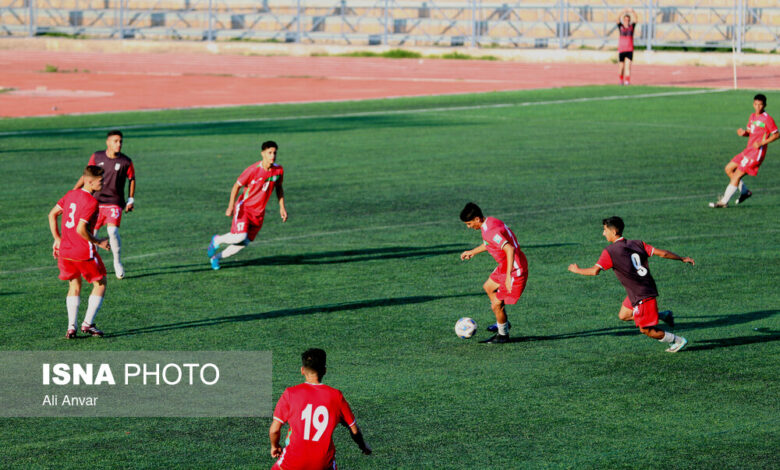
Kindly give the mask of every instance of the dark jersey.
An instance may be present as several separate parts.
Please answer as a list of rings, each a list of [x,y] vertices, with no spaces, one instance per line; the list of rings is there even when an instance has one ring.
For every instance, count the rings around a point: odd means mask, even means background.
[[[94,194],[100,205],[116,205],[122,208],[125,208],[125,202],[124,191],[127,180],[131,180],[135,177],[133,164],[130,158],[120,152],[115,158],[110,158],[106,155],[106,151],[98,151],[93,154],[90,159],[88,164],[100,166],[104,170],[102,190]]]
[[[626,290],[628,297],[633,307],[645,299],[658,296],[655,282],[649,270],[648,258],[655,252],[653,247],[639,240],[627,240],[621,237],[606,248],[596,264],[605,270],[613,268],[617,277]]]
[[[623,23],[618,23],[619,36],[618,51],[621,52],[632,52],[634,48],[633,40],[636,23],[632,23],[627,27],[622,24]]]

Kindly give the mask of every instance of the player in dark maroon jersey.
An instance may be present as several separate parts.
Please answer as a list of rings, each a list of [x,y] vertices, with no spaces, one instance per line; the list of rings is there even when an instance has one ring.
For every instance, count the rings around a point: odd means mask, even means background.
[[[69,288],[66,300],[68,323],[66,338],[71,339],[76,337],[76,326],[82,281],[82,277],[93,285],[84,319],[81,328],[82,332],[95,336],[102,336],[103,332],[96,328],[94,320],[102,304],[106,288],[106,271],[102,261],[95,248],[95,244],[104,249],[109,249],[108,239],[96,239],[93,230],[98,217],[98,202],[93,195],[102,188],[104,170],[97,166],[86,166],[81,180],[83,188],[72,190],[65,194],[51,210],[48,216],[50,229],[54,239],[53,248],[53,255],[58,261],[59,279],[69,281]],[[61,230],[58,226],[58,217],[64,213]]]
[[[269,432],[271,447],[271,456],[278,459],[271,470],[313,470],[336,469],[335,456],[335,449],[332,439],[333,432],[339,423],[348,427],[353,439],[365,455],[370,455],[373,450],[366,444],[349,405],[340,391],[320,383],[326,372],[326,352],[321,349],[309,349],[302,354],[302,363],[301,372],[305,379],[304,383],[285,389],[275,408]],[[284,449],[280,446],[281,428],[286,422],[290,426]]]
[[[617,27],[619,34],[619,41],[618,45],[619,59],[620,85],[630,85],[631,66],[633,59],[633,54],[634,46],[633,41],[636,24],[638,23],[638,14],[632,9],[625,9],[618,18]]]
[[[625,222],[619,217],[611,217],[603,220],[603,236],[611,243],[603,252],[597,263],[590,268],[581,268],[576,264],[569,265],[568,270],[577,274],[593,276],[597,275],[603,270],[614,269],[616,275],[628,294],[621,307],[619,318],[624,321],[633,320],[643,334],[665,343],[671,343],[666,352],[678,352],[687,345],[687,340],[657,327],[659,318],[674,327],[674,320],[671,311],[658,312],[656,298],[658,294],[655,282],[649,270],[649,256],[658,256],[664,258],[677,260],[694,265],[694,259],[687,257],[682,257],[671,252],[655,248],[639,240],[626,240],[622,235]]]
[[[94,195],[99,203],[99,215],[94,230],[99,230],[102,226],[106,225],[113,257],[115,274],[118,279],[123,279],[125,275],[124,267],[121,261],[121,239],[119,235],[119,229],[122,217],[122,211],[131,212],[134,208],[134,197],[136,186],[134,167],[131,159],[121,152],[123,141],[123,133],[118,130],[112,130],[107,133],[106,150],[93,153],[87,165],[95,165],[104,169],[103,188]],[[84,183],[81,178],[73,189],[80,189]],[[125,200],[125,186],[129,180],[129,187],[128,193],[129,197]]]
[[[214,235],[206,250],[213,270],[220,270],[220,260],[231,256],[237,253],[255,239],[263,224],[266,206],[275,188],[279,205],[280,215],[284,223],[288,216],[285,208],[283,184],[284,171],[282,166],[275,163],[278,149],[278,145],[272,141],[267,141],[262,144],[261,149],[262,160],[251,165],[242,172],[232,188],[228,207],[224,215],[234,218],[230,232],[220,235]],[[223,243],[229,245],[221,253],[216,252]],[[236,199],[241,188],[245,188],[241,196]]]
[[[756,112],[750,115],[747,125],[747,129],[738,129],[737,134],[742,137],[748,137],[748,142],[746,148],[738,154],[726,165],[724,170],[730,180],[722,197],[718,200],[708,205],[713,208],[726,208],[731,197],[739,190],[740,194],[735,204],[740,204],[753,195],[743,181],[745,175],[757,176],[759,168],[765,159],[768,145],[780,138],[778,128],[773,119],[765,110],[767,100],[765,95],[759,94],[754,96],[753,107]]]

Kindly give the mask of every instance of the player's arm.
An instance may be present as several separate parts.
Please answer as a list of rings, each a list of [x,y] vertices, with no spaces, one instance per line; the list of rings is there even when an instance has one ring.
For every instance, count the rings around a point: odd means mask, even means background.
[[[602,271],[602,267],[597,264],[589,268],[580,268],[576,263],[568,265],[568,270],[573,273],[588,276],[596,276]]]
[[[79,235],[83,238],[89,242],[94,244],[106,250],[110,250],[109,242],[107,238],[103,239],[98,239],[94,237],[94,236],[88,228],[87,222],[80,220],[76,230]]]
[[[54,239],[54,242],[52,248],[53,252],[52,253],[54,258],[57,258],[58,256],[59,247],[61,242],[61,236],[59,231],[58,222],[58,218],[63,211],[59,206],[60,205],[55,205],[51,210],[48,215],[49,225],[51,233]]]
[[[363,454],[368,455],[372,454],[372,450],[365,441],[361,431],[357,424],[353,424],[349,427],[350,431],[350,434],[353,440],[359,447]]]
[[[125,212],[131,212],[134,208],[134,196],[136,188],[136,181],[134,177],[129,180],[129,193],[128,191],[129,196],[125,208]]]
[[[639,23],[639,16],[637,12],[635,10],[631,9],[629,11],[632,15],[632,22],[636,24],[637,23]]]
[[[677,260],[693,265],[696,265],[693,259],[689,257],[682,257],[670,251],[655,248],[653,251],[653,256],[657,256],[668,259]]]
[[[229,204],[225,214],[229,217],[232,217],[237,196],[242,186],[237,180],[232,188],[230,196]]]
[[[287,222],[286,221],[288,217],[284,202],[284,192],[283,187],[281,181],[276,185],[276,193],[279,204],[280,215],[283,222]]]
[[[460,258],[462,260],[468,260],[472,258],[476,255],[480,253],[484,252],[487,250],[486,245],[482,244],[471,250],[468,250],[461,253]]]
[[[506,278],[505,282],[507,290],[511,292],[512,286],[511,272],[514,265],[515,248],[509,243],[505,243],[502,249],[507,257],[507,261]]]
[[[767,134],[765,134],[761,141],[755,143],[754,146],[757,149],[763,146],[773,142],[780,138],[780,133],[777,132],[779,131],[772,132],[767,138]]]
[[[282,423],[273,418],[269,431],[269,435],[271,446],[270,453],[272,457],[277,458],[281,456],[282,452],[282,448],[280,444],[281,431]]]

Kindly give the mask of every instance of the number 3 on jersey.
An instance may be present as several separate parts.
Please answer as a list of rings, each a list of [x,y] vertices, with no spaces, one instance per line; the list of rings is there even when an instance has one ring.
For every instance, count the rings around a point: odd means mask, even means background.
[[[638,275],[642,277],[644,277],[648,272],[647,268],[643,267],[641,264],[641,260],[639,254],[635,253],[634,252],[631,256],[632,263],[636,270]]]
[[[322,405],[317,407],[312,415],[312,404],[308,404],[304,409],[301,415],[301,420],[305,421],[304,426],[304,432],[303,439],[317,442],[321,437],[327,428],[329,419],[328,409]],[[312,425],[316,430],[315,435],[310,439]]]
[[[75,213],[77,209],[77,207],[75,203],[70,203],[69,206],[70,212],[68,215],[68,219],[65,224],[66,229],[67,228],[72,228],[76,225],[75,220]]]

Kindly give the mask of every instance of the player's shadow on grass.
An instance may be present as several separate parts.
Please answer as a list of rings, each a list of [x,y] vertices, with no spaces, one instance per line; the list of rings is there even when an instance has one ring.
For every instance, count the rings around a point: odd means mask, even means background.
[[[427,295],[377,299],[329,304],[307,307],[282,309],[265,312],[226,316],[189,321],[178,322],[126,330],[107,334],[103,337],[118,337],[175,330],[223,325],[233,323],[254,321],[280,317],[349,311],[373,308],[401,306],[425,303],[437,300],[485,295],[478,293],[470,293],[468,294],[460,294],[431,296]]]

